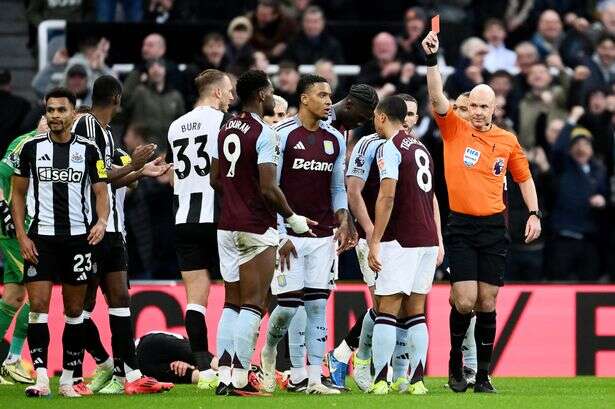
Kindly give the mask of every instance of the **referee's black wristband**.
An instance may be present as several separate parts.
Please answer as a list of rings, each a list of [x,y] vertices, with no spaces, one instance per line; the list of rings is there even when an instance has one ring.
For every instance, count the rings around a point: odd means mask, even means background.
[[[438,64],[438,58],[437,51],[436,53],[428,54],[426,54],[426,65],[429,67],[437,66]]]

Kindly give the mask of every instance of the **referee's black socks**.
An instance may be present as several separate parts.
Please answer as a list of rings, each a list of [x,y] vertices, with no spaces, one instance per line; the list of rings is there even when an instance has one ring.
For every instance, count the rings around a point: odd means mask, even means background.
[[[476,315],[475,338],[477,349],[478,370],[476,377],[476,382],[487,381],[491,362],[496,330],[496,311],[492,312],[477,312]]]
[[[187,304],[185,318],[185,325],[191,348],[194,360],[199,371],[205,371],[210,369],[212,356],[208,351],[208,345],[207,330],[205,318],[206,314],[206,309],[202,304]]]
[[[453,306],[450,313],[449,322],[450,337],[451,347],[449,365],[449,372],[457,378],[462,376],[463,367],[462,346],[464,338],[470,324],[472,314],[462,314]]]

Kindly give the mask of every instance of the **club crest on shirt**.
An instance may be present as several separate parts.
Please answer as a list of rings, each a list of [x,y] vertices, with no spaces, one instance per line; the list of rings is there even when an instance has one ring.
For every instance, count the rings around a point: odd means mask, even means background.
[[[493,175],[498,176],[499,176],[503,173],[504,167],[504,159],[500,157],[499,157],[497,158],[496,158],[492,168],[493,174]]]
[[[71,161],[75,162],[76,163],[82,163],[84,160],[84,158],[79,152],[75,152],[71,157]]]
[[[362,167],[365,163],[365,158],[362,154],[358,154],[355,159],[355,165],[358,167]]]
[[[473,167],[478,161],[480,157],[481,152],[477,150],[470,147],[466,147],[465,150],[463,158],[464,164],[467,167]]]
[[[334,146],[332,141],[326,140],[322,142],[324,143],[323,144],[325,153],[329,155],[333,155],[334,153]]]

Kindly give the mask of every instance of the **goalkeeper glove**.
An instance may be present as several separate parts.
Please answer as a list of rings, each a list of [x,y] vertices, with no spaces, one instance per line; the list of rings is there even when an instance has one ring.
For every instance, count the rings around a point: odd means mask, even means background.
[[[15,226],[12,217],[9,205],[5,200],[0,200],[0,208],[1,226],[2,232],[5,236],[12,237],[16,237]]]

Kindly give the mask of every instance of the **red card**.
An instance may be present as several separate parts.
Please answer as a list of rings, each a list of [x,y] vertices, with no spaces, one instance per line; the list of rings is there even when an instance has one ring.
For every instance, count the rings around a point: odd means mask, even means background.
[[[432,31],[437,34],[440,32],[440,17],[441,16],[437,15],[431,18],[431,31]]]

